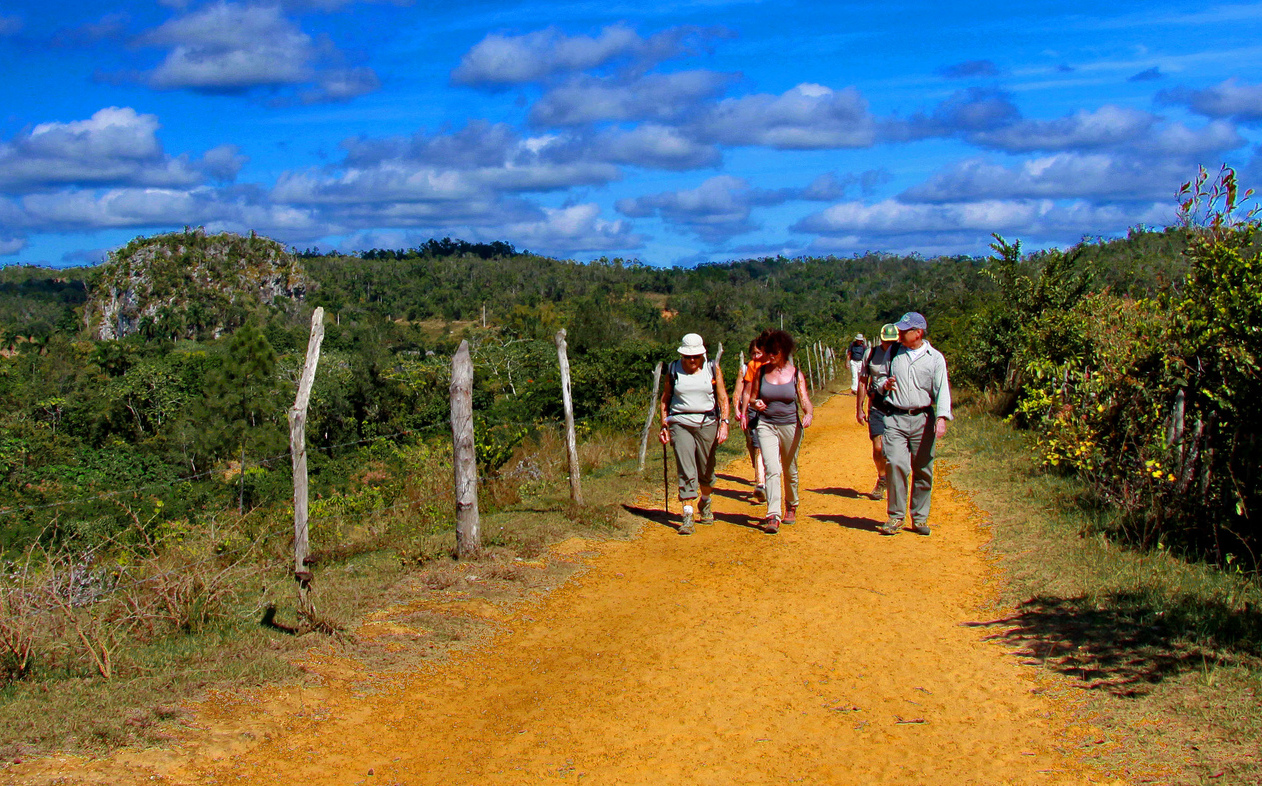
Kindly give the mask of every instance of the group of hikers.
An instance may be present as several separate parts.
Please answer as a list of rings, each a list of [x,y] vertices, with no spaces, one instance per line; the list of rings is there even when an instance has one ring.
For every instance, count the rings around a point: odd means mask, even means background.
[[[660,403],[660,442],[674,446],[681,513],[678,534],[693,535],[696,524],[714,524],[712,495],[717,447],[729,438],[732,409],[744,434],[754,474],[753,502],[766,504],[766,513],[757,526],[769,535],[796,521],[799,504],[798,454],[804,430],[812,424],[814,412],[805,377],[794,363],[795,340],[785,330],[765,330],[749,343],[749,361],[744,367],[730,399],[718,361],[709,359],[703,337],[693,332],[684,336],[678,348],[679,359],[671,361]],[[876,531],[888,536],[899,533],[910,517],[910,531],[927,536],[936,439],[942,438],[952,417],[950,389],[945,358],[928,343],[928,324],[921,313],[911,312],[881,328],[879,344],[871,345],[858,333],[847,351],[858,422],[868,428],[878,480],[868,498],[887,501],[887,519]]]

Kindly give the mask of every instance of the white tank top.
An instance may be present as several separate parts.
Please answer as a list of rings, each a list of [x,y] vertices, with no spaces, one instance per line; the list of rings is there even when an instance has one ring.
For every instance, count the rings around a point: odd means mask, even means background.
[[[715,419],[715,411],[717,407],[712,363],[707,360],[695,374],[684,373],[681,362],[677,360],[672,362],[671,368],[674,372],[674,385],[669,409],[671,420],[689,425],[699,426],[710,420]]]

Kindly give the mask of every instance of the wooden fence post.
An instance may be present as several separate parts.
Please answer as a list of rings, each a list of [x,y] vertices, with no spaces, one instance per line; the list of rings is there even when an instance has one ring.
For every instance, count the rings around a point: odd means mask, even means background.
[[[583,500],[575,431],[571,386],[570,371],[567,354],[566,330],[562,329],[557,332],[555,338],[561,375],[562,392],[566,423],[566,440],[571,500],[582,506]]]
[[[814,376],[814,372],[812,367],[811,354],[808,346],[805,353],[807,364],[807,379],[812,392],[818,388]]]
[[[449,391],[453,442],[453,463],[456,509],[456,542],[458,559],[475,558],[481,551],[480,536],[480,522],[477,498],[477,471],[472,409],[473,368],[467,339],[462,341],[452,360],[452,377]]]
[[[645,422],[642,432],[638,458],[638,471],[642,473],[645,467],[647,446],[652,425],[658,404],[658,394],[663,363],[659,361],[655,367],[653,375],[653,386]]]
[[[315,607],[310,592],[313,575],[308,568],[307,559],[309,554],[307,457],[305,443],[305,427],[310,396],[319,359],[324,332],[323,320],[324,310],[318,306],[313,313],[307,353],[294,404],[288,412],[290,432],[290,446],[294,492],[294,577],[298,584],[299,613],[309,620],[314,617]]]

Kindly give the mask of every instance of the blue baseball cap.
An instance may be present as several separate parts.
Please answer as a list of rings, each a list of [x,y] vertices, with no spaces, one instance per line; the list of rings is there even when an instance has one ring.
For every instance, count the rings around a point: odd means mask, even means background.
[[[918,312],[908,312],[896,323],[895,327],[900,331],[915,329],[927,331],[927,322],[922,314]]]

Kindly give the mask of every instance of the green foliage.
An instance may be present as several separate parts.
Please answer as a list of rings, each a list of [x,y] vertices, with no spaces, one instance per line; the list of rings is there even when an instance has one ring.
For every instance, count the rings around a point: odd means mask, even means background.
[[[1014,305],[992,322],[1011,344],[1011,363],[1005,378],[1017,421],[1036,430],[1039,455],[1045,466],[1076,472],[1090,482],[1097,499],[1124,512],[1123,531],[1142,545],[1180,545],[1226,565],[1243,554],[1257,555],[1260,535],[1257,508],[1262,502],[1262,449],[1257,440],[1262,421],[1257,402],[1262,394],[1262,260],[1255,238],[1259,226],[1253,210],[1237,216],[1241,199],[1232,169],[1224,169],[1213,183],[1203,169],[1184,189],[1181,213],[1189,269],[1183,283],[1155,298],[1136,301],[1105,292],[1080,299],[1076,281],[1057,268],[1063,285],[1043,288],[1062,295],[1040,296],[1036,282],[1010,275],[1000,286]],[[1016,249],[1000,241],[1001,269],[1011,269]],[[992,383],[999,379],[997,365],[986,370]]]

